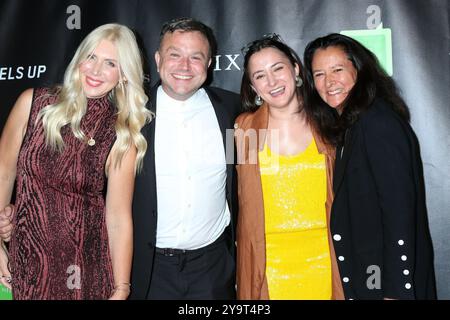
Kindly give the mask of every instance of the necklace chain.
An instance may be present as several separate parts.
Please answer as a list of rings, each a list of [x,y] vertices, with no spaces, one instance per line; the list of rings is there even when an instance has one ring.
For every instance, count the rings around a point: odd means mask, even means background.
[[[94,134],[87,134],[85,140],[88,145],[89,146],[91,147],[95,145],[96,143],[94,136],[101,122],[101,120],[99,120],[97,124],[95,126],[93,131],[91,132]]]

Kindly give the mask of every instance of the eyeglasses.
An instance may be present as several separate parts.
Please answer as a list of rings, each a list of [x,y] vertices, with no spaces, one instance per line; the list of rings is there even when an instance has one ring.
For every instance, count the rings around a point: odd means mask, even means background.
[[[242,46],[241,51],[244,56],[247,54],[251,47],[252,47],[265,40],[272,40],[283,43],[283,41],[280,35],[276,33],[267,33],[269,34],[265,34],[260,38],[256,40],[252,41],[248,43],[243,47]]]

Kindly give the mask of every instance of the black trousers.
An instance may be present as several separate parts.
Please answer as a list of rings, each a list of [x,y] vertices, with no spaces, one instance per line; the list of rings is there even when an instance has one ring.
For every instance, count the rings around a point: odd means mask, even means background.
[[[156,251],[154,261],[152,279],[149,292],[147,299],[154,300],[192,300],[199,299],[203,300],[228,299],[235,299],[235,261],[230,253],[228,245],[224,235],[213,243],[203,248],[181,252],[181,250],[169,251],[164,253],[159,250]]]

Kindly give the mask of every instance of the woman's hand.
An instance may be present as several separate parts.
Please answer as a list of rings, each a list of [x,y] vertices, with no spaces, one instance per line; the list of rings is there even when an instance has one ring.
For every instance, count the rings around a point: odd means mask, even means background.
[[[0,239],[0,284],[1,284],[10,289],[12,289],[11,286],[11,275],[8,266],[8,260],[9,262],[8,254],[7,250],[3,242]]]
[[[129,287],[127,288],[120,288],[121,287],[114,289],[114,290],[109,300],[126,300],[128,297],[130,293],[130,291]]]

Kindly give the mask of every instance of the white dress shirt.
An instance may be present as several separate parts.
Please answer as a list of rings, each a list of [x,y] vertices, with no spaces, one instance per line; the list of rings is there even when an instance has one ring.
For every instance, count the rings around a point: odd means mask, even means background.
[[[156,246],[162,248],[173,248],[190,250],[203,247],[215,241],[223,232],[230,222],[230,213],[226,199],[226,162],[223,141],[217,118],[211,102],[205,90],[201,88],[191,97],[185,101],[178,101],[168,96],[160,86],[157,93],[157,98],[155,138],[155,159],[158,215]]]

